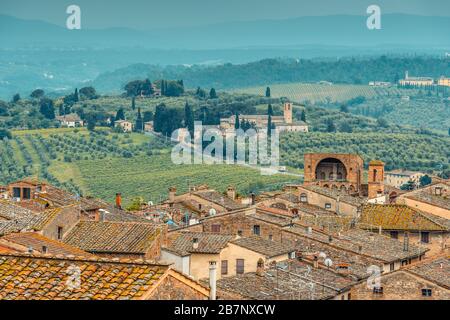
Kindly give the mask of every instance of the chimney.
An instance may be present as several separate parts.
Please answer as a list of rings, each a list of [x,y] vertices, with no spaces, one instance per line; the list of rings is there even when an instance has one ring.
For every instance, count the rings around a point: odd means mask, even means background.
[[[216,270],[217,266],[216,265],[216,261],[210,261],[209,264],[209,281],[210,291],[210,295],[209,299],[212,300],[216,300]]]
[[[328,240],[329,244],[330,243],[334,240],[333,239],[332,235],[329,235]]]
[[[363,248],[362,245],[359,245],[358,248],[358,252],[361,253]]]
[[[405,251],[409,251],[409,237],[408,232],[406,232],[404,233],[404,237],[403,250]]]
[[[313,232],[313,230],[311,226],[308,226],[307,231],[308,234],[312,234]]]
[[[192,241],[193,245],[193,249],[197,249],[199,245],[199,239],[196,237],[194,237]]]
[[[48,249],[47,246],[42,246],[42,252],[43,254],[47,254],[48,253]]]
[[[227,194],[228,198],[232,199],[233,200],[237,199],[236,198],[236,191],[234,187],[232,186],[228,186],[226,194]]]
[[[256,275],[261,276],[265,275],[264,274],[264,262],[262,258],[260,258],[257,263],[257,266]]]
[[[314,268],[319,268],[319,265],[318,256],[314,256],[313,265]]]
[[[34,247],[30,246],[28,248],[28,253],[31,254],[33,253],[33,248]]]
[[[121,197],[121,193],[116,193],[115,204],[116,208],[120,209],[122,208],[121,205],[121,201],[122,201]]]
[[[169,200],[170,202],[174,202],[176,194],[177,189],[175,188],[177,187],[170,187],[169,190]]]

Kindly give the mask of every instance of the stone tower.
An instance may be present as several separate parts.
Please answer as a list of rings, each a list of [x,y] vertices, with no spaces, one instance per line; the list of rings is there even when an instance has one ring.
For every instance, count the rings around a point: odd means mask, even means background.
[[[285,103],[284,104],[284,119],[285,123],[290,124],[292,123],[292,103],[287,102]]]
[[[384,195],[384,162],[377,160],[373,160],[369,162],[368,175],[368,198],[371,199]]]

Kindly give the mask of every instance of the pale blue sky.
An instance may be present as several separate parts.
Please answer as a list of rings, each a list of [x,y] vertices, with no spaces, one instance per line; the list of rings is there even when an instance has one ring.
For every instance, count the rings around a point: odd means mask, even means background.
[[[282,19],[306,16],[341,14],[365,15],[366,8],[373,3],[380,6],[383,13],[403,13],[410,14],[450,16],[450,0],[444,0],[113,0],[0,0],[0,14],[6,14],[25,19],[32,19],[48,21],[60,25],[65,25],[66,17],[65,8],[72,3],[81,6],[83,26],[87,28],[128,27],[142,29],[176,26],[201,25],[232,21],[242,21],[266,19]]]

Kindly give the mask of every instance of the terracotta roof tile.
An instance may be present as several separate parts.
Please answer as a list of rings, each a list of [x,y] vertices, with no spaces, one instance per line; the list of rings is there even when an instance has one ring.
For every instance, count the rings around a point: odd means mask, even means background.
[[[7,242],[17,244],[24,247],[26,251],[30,246],[34,250],[44,254],[41,249],[45,246],[48,254],[55,255],[61,254],[62,255],[66,255],[83,256],[92,257],[93,255],[78,248],[69,245],[59,241],[50,239],[41,235],[37,233],[29,232],[25,232],[21,233],[14,233],[4,236],[0,238],[0,243],[4,243]]]
[[[198,232],[180,232],[176,237],[165,249],[176,253],[183,256],[192,253],[212,253],[210,254],[220,253],[221,250],[226,247],[229,242],[234,238],[234,236],[214,233]],[[194,249],[193,242],[196,238],[198,242],[198,247]]]
[[[65,258],[36,256],[13,254],[0,254],[0,299],[10,300],[15,299],[31,299],[35,300],[46,299],[53,299],[57,300],[66,299],[136,299],[142,297],[147,291],[155,286],[157,282],[169,269],[167,265],[136,261],[129,263],[104,259],[88,258],[75,258],[71,259]],[[121,277],[116,276],[120,273]]]
[[[91,252],[131,253],[140,254],[146,253],[147,249],[152,245],[155,238],[161,231],[158,226],[148,223],[124,222],[110,222],[88,221],[80,221],[77,225],[70,230],[63,240],[66,243],[86,251]]]
[[[296,250],[295,246],[289,243],[283,243],[275,241],[268,240],[261,237],[255,236],[250,237],[245,237],[236,239],[230,242],[236,245],[262,254],[269,258],[277,256],[284,254],[287,254]]]
[[[432,219],[427,215],[405,205],[394,205],[368,205],[364,206],[360,221],[359,222],[363,228],[375,228],[380,226],[384,229],[391,230],[438,231],[445,231],[449,228]]]

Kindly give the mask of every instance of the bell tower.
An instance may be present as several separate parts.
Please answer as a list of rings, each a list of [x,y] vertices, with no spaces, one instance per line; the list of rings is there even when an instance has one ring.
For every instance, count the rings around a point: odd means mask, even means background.
[[[368,199],[372,199],[384,195],[384,162],[377,160],[373,160],[369,162],[368,175]]]
[[[292,123],[292,103],[288,102],[284,103],[284,119],[285,123],[290,124]]]

